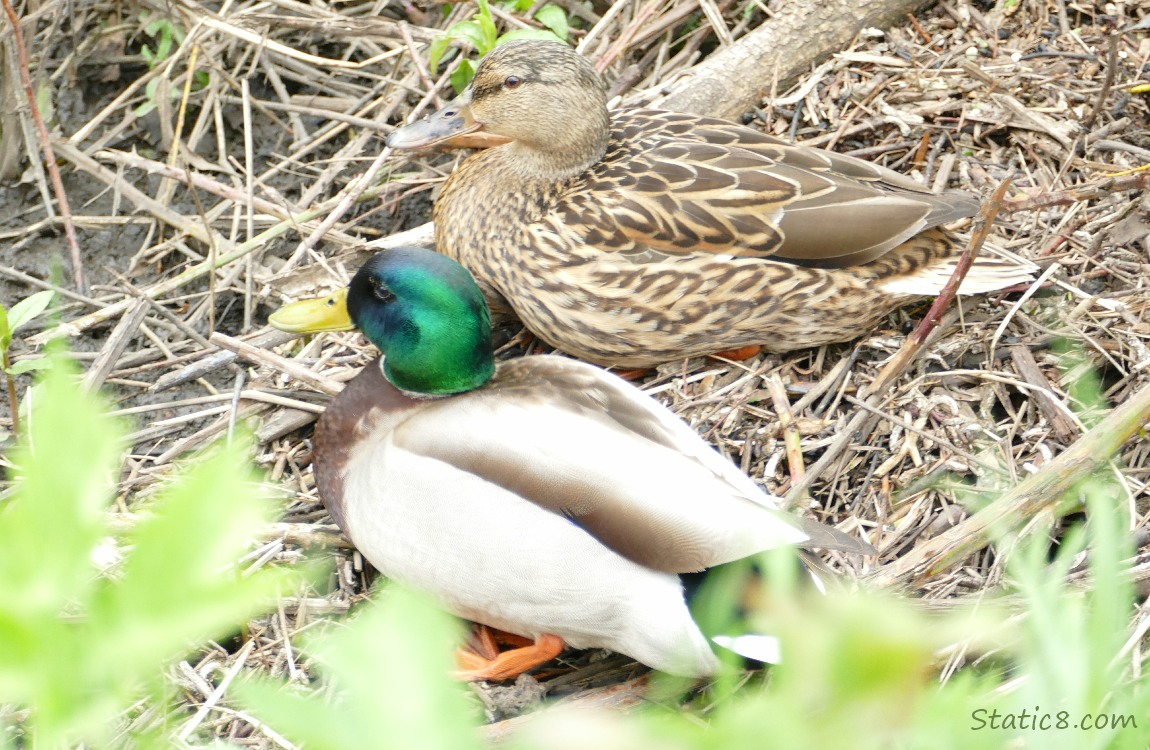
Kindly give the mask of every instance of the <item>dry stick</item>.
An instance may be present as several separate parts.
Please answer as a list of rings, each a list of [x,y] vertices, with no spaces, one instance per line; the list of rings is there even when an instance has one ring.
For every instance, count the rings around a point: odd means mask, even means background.
[[[96,360],[88,369],[83,379],[83,384],[86,389],[95,390],[102,386],[105,380],[115,368],[117,361],[126,349],[130,339],[137,333],[149,309],[145,301],[133,299],[133,305],[127,313],[122,316],[101,350]]]
[[[375,181],[392,151],[386,146],[377,156],[365,173],[358,176],[345,190],[338,203],[310,234],[299,244],[286,264],[286,268],[292,268],[306,252],[317,245],[329,229],[335,225],[354,204],[361,200]],[[386,187],[377,185],[375,191]]]
[[[101,159],[129,167],[138,169],[186,184],[190,187],[201,190],[234,203],[245,204],[248,200],[244,190],[218,181],[200,172],[188,172],[136,154],[112,150],[102,150],[95,155]],[[252,195],[251,204],[252,208],[280,220],[300,221],[299,217],[291,215],[292,207],[278,204],[264,198]],[[328,232],[328,237],[336,237],[349,243],[357,243],[361,240],[338,229],[333,229]]]
[[[1113,176],[1096,182],[1083,185],[1072,189],[1050,192],[1030,198],[1004,201],[1003,210],[1007,214],[1027,210],[1033,210],[1105,198],[1115,192],[1130,190],[1150,190],[1150,172],[1139,172],[1120,176]]]
[[[1119,36],[1118,32],[1112,32],[1109,37],[1105,77],[1090,113],[1081,125],[1085,129],[1091,128],[1102,109],[1113,84],[1118,56],[1118,44]]]
[[[147,288],[143,293],[154,299],[174,291],[214,270],[244,257],[273,239],[298,228],[301,223],[310,221],[328,212],[330,201],[322,204],[269,228],[260,234],[237,246],[221,237],[216,237],[221,246],[230,250],[217,256],[214,263],[205,261],[186,269],[178,275]],[[133,298],[126,298],[96,311],[29,338],[29,344],[38,345],[61,335],[74,335],[118,317],[133,303]],[[120,186],[126,196],[140,207],[157,214],[160,219],[205,242],[204,229],[199,223],[192,222],[160,205],[148,196],[125,184]],[[108,175],[114,180],[116,175],[79,150],[67,147],[65,157],[81,164],[102,179]],[[364,191],[360,197],[365,200],[375,197],[390,188],[385,183]]]
[[[885,391],[913,360],[919,356],[928,336],[936,328],[943,313],[953,305],[959,288],[988,236],[994,220],[1001,209],[1006,192],[1013,180],[1008,176],[998,187],[982,208],[974,223],[971,238],[961,256],[951,277],[941,291],[923,320],[901,348],[886,364],[868,388],[868,392],[877,394]]]
[[[426,89],[434,94],[437,90],[436,82],[432,80],[431,75],[423,62],[422,56],[418,54],[410,29],[409,24],[400,21],[399,27],[403,40],[408,50],[411,59],[422,83]],[[435,98],[436,106],[443,106],[441,101],[436,93]]]
[[[796,484],[802,481],[805,473],[801,445],[801,436],[798,429],[781,380],[778,375],[774,374],[766,380],[768,388],[776,413],[779,417],[782,430],[789,471],[792,483]]]
[[[24,88],[29,108],[40,134],[40,145],[56,196],[70,249],[74,277],[77,289],[82,294],[86,294],[86,287],[80,251],[76,237],[70,206],[57,165],[50,134],[42,118],[33,87],[30,72],[29,62],[22,32],[20,21],[10,0],[2,0],[4,8],[13,27],[15,45],[18,57],[20,77]],[[45,207],[51,214],[51,205]]]
[[[247,342],[214,331],[209,339],[211,343],[222,348],[231,350],[240,356],[254,363],[271,367],[330,395],[336,395],[342,391],[342,385],[328,378],[323,377],[293,361],[252,345]]]
[[[886,586],[935,574],[960,561],[987,544],[987,532],[1015,527],[1058,502],[1063,495],[1111,459],[1126,442],[1145,426],[1150,417],[1150,386],[1146,386],[1110,412],[1101,422],[1041,469],[985,508],[938,536],[918,546],[897,560],[882,567],[871,577],[870,583]]]
[[[996,190],[979,215],[974,232],[951,278],[940,293],[924,320],[868,387],[864,403],[869,407],[877,407],[879,399],[887,389],[922,352],[929,336],[938,327],[941,315],[954,300],[957,290],[989,232],[991,224],[1001,207],[1003,197],[1010,184],[1009,177]],[[856,413],[815,464],[809,468],[801,481],[794,484],[784,500],[792,507],[817,479],[836,462],[856,434],[868,434],[880,418],[866,408]]]
[[[655,107],[702,114],[735,120],[744,112],[760,104],[763,95],[777,75],[778,89],[785,90],[796,79],[833,54],[845,48],[862,29],[872,27],[883,29],[904,21],[906,14],[917,10],[923,0],[820,0],[816,2],[786,2],[765,22],[732,44],[716,51],[669,84],[669,92],[649,105]]]

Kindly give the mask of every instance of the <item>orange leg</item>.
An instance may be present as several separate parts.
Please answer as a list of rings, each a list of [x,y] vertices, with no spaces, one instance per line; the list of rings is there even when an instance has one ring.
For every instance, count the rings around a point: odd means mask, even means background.
[[[734,349],[717,352],[710,356],[736,361],[741,361],[749,359],[759,354],[762,348],[760,345],[750,345]]]
[[[472,652],[471,656],[477,655],[483,660],[489,661],[495,659],[500,652],[499,645],[518,647],[528,646],[534,643],[533,639],[517,635],[490,627],[480,623],[473,623],[473,629],[465,647],[461,650],[460,659],[468,659],[467,651]]]
[[[623,379],[632,382],[643,378],[654,372],[654,370],[650,368],[638,368],[634,369],[628,369],[613,371],[614,374]]]
[[[565,647],[563,640],[557,636],[549,634],[542,634],[530,645],[503,652],[491,659],[486,658],[477,653],[461,650],[457,652],[457,659],[462,669],[455,674],[458,678],[467,681],[500,681],[513,679],[523,673],[558,656]]]
[[[478,657],[478,663],[493,660],[499,655],[499,649],[495,636],[491,628],[479,623],[475,623],[472,632],[465,647],[460,648],[457,654],[457,660],[463,667],[466,659],[469,663],[473,657]]]

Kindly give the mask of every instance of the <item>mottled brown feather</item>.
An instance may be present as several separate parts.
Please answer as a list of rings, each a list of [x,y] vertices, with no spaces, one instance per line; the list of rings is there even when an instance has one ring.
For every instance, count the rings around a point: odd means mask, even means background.
[[[869,330],[892,309],[922,294],[891,293],[882,284],[953,262],[958,253],[950,236],[937,225],[974,214],[979,201],[966,194],[936,195],[905,176],[858,159],[791,144],[734,123],[696,115],[641,109],[606,112],[604,85],[590,65],[563,45],[525,40],[500,46],[481,63],[466,106],[477,124],[512,141],[469,157],[448,179],[434,209],[437,249],[468,267],[490,293],[507,303],[533,332],[563,350],[599,364],[633,367],[756,344],[780,351],[851,339]],[[1002,280],[982,287],[1007,286],[1027,279],[1029,270],[994,260],[978,261],[986,276]],[[501,84],[512,74],[525,81],[510,91]]]

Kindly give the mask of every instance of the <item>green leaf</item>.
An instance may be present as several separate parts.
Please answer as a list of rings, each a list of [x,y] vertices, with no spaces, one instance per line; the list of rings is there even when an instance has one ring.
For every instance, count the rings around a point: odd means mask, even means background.
[[[55,292],[48,290],[43,290],[25,298],[14,304],[8,314],[8,322],[9,330],[13,332],[37,317],[45,311],[53,299]]]
[[[113,498],[123,432],[116,421],[108,417],[97,398],[80,387],[74,365],[53,353],[44,377],[37,386],[27,430],[11,459],[16,468],[13,495],[0,503],[0,704],[27,708],[28,747],[71,747],[82,738],[102,747],[120,714],[147,692],[161,700],[165,665],[206,639],[231,633],[301,575],[295,570],[263,569],[244,576],[234,565],[250,549],[249,538],[274,510],[259,492],[242,450],[230,448],[196,468],[157,497],[125,547],[108,538],[105,515]],[[103,571],[96,561],[117,568],[113,576]]]
[[[36,88],[36,103],[40,113],[41,118],[47,123],[53,122],[55,118],[55,111],[53,97],[53,88],[50,83],[45,82]]]
[[[453,40],[449,37],[445,35],[433,40],[429,46],[429,65],[431,73],[437,73],[442,58]]]
[[[16,477],[12,497],[0,504],[0,598],[0,685],[0,704],[13,701],[33,707],[39,727],[69,724],[63,717],[76,707],[59,696],[75,689],[77,662],[83,660],[75,626],[66,622],[61,615],[83,609],[91,596],[94,575],[93,553],[105,531],[103,511],[110,495],[122,431],[104,412],[96,398],[79,387],[74,366],[60,355],[55,355],[39,387],[25,432],[12,456]]]
[[[484,55],[496,46],[498,35],[498,31],[491,14],[489,5],[487,0],[478,0],[479,11],[475,16],[482,30],[483,36],[483,44],[477,48],[480,54]]]
[[[459,642],[458,623],[421,595],[392,586],[375,602],[364,605],[347,628],[310,641],[307,648],[338,687],[335,702],[302,692],[290,692],[267,681],[243,682],[233,686],[233,692],[260,717],[286,735],[314,750],[368,747],[416,748],[423,750],[464,750],[481,747],[463,688],[450,677],[452,647]]]
[[[551,30],[560,41],[566,42],[569,31],[569,24],[566,12],[558,6],[553,4],[548,4],[541,8],[535,15],[535,19]]]
[[[23,374],[31,371],[47,369],[51,366],[51,360],[46,357],[37,357],[18,361],[6,370],[7,374],[13,376]]]
[[[473,63],[469,60],[464,59],[460,61],[458,68],[451,74],[451,83],[456,93],[460,95],[474,77],[475,67]]]
[[[542,29],[516,29],[501,36],[498,41],[500,45],[510,41],[519,40],[532,39],[563,42],[563,40],[558,37],[551,31]]]
[[[5,594],[0,600],[0,612],[8,607],[30,617],[56,618],[66,602],[84,601],[92,573],[91,552],[103,532],[102,510],[113,488],[112,474],[123,432],[105,415],[96,398],[83,392],[76,381],[75,367],[62,356],[54,355],[33,405],[28,432],[13,457],[17,478],[14,497],[0,506],[0,588]]]
[[[4,306],[0,304],[0,352],[6,352],[11,344],[12,336],[12,332],[9,323],[8,312]]]
[[[264,570],[261,575],[244,576],[231,565],[249,549],[253,531],[268,523],[274,508],[261,496],[247,461],[248,451],[244,446],[231,446],[202,461],[156,501],[156,514],[139,524],[132,536],[133,547],[125,562],[118,585],[104,589],[94,603],[91,616],[93,628],[104,638],[105,658],[111,658],[125,670],[147,671],[147,667],[172,656],[182,647],[204,637],[217,637],[233,632],[245,618],[271,602],[289,571]]]
[[[484,32],[480,24],[475,21],[468,20],[459,22],[450,27],[446,33],[447,38],[451,40],[465,40],[475,49],[481,53],[485,53],[485,41]]]

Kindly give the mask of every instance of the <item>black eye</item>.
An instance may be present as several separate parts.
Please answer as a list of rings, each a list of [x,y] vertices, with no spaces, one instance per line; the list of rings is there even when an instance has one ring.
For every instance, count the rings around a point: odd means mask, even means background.
[[[507,77],[503,83],[503,87],[509,90],[513,90],[519,87],[523,83],[523,79],[517,76],[512,75]]]
[[[383,283],[373,278],[371,281],[373,295],[382,303],[387,304],[395,301],[395,294],[388,289]]]

